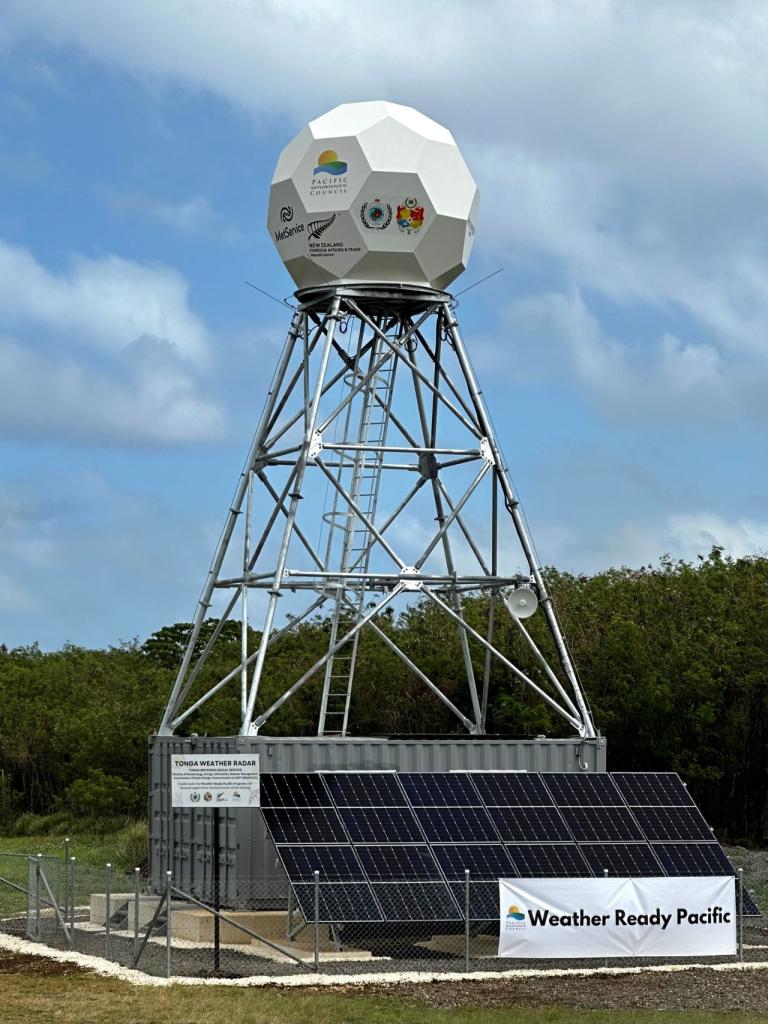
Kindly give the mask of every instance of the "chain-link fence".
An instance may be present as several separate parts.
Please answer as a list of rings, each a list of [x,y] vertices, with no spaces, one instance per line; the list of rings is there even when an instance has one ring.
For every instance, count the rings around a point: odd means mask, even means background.
[[[451,883],[451,899],[445,903],[445,889],[428,882],[382,883],[376,887],[377,905],[367,904],[355,890],[355,883],[312,872],[292,889],[287,883],[243,878],[219,892],[210,884],[203,895],[182,891],[169,874],[162,886],[151,886],[138,868],[127,874],[107,865],[96,867],[81,862],[66,842],[58,854],[0,853],[0,930],[55,947],[91,954],[158,976],[251,977],[307,976],[309,983],[316,972],[341,976],[419,972],[432,975],[471,971],[504,971],[516,966],[566,968],[663,963],[661,959],[519,961],[498,957],[498,885],[492,881],[473,879],[469,871]],[[740,882],[763,912],[768,911],[768,853],[732,848],[727,851],[739,873],[736,880],[738,908]],[[741,916],[738,924],[740,959],[768,961],[768,928],[765,917]]]

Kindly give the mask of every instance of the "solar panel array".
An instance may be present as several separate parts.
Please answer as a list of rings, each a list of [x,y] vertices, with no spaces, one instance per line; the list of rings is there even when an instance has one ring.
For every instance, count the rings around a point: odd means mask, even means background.
[[[470,917],[477,921],[498,919],[498,877],[598,877],[605,874],[629,877],[734,874],[734,869],[676,773],[600,774],[472,772],[438,773],[325,773],[264,774],[261,783],[262,813],[305,919],[314,920],[314,870],[319,872],[320,919],[324,922],[377,922],[461,921],[465,915],[465,870],[469,870]],[[760,912],[745,892],[745,914]]]

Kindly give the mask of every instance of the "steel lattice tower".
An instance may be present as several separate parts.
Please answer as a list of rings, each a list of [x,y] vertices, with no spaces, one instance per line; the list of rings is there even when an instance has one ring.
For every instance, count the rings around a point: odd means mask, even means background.
[[[382,102],[343,104],[309,124],[281,151],[270,190],[268,230],[298,289],[287,339],[203,590],[185,653],[158,733],[169,736],[225,686],[240,686],[240,736],[257,735],[280,707],[311,680],[323,679],[316,732],[321,736],[348,736],[364,630],[375,635],[472,735],[485,734],[492,669],[497,664],[538,695],[582,738],[594,738],[595,730],[456,319],[456,302],[445,289],[466,267],[475,236],[479,192],[450,131],[411,108]],[[384,618],[423,600],[455,631],[466,690],[452,699],[411,652],[404,651]],[[280,682],[280,696],[264,698],[265,670],[283,638],[317,615],[330,617],[329,647],[308,669]],[[224,625],[240,612],[240,662],[212,685],[204,668]],[[535,670],[523,671],[496,643],[498,614],[511,615]],[[536,611],[546,618],[553,656],[551,665],[523,622]],[[467,595],[483,595],[484,622],[468,621]],[[215,596],[225,603],[214,629],[201,633]],[[387,680],[376,681],[383,701],[387,701]],[[248,624],[260,630],[254,650]]]

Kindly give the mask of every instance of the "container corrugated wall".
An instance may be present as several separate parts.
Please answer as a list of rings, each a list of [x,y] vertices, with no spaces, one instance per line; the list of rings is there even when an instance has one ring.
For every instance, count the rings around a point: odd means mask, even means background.
[[[586,742],[576,738],[518,740],[452,737],[433,739],[421,738],[215,737],[155,737],[150,738],[149,764],[150,876],[155,885],[164,884],[165,870],[172,869],[176,886],[201,899],[210,899],[212,872],[212,810],[171,807],[170,754],[175,753],[259,753],[261,772],[296,772],[391,769],[418,772],[462,770],[513,770],[551,772],[606,772],[606,738]],[[220,810],[220,873],[223,902],[230,906],[245,905],[249,882],[255,878],[278,885],[285,881],[276,853],[258,811]]]

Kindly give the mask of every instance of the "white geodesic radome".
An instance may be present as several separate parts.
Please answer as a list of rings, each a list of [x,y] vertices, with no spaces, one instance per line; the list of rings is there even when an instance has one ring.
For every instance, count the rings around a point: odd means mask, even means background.
[[[474,238],[478,199],[478,189],[450,132],[412,108],[383,101],[342,104],[308,124],[281,152],[271,184],[267,227],[282,259],[299,289],[336,284],[414,284],[444,290],[466,267]]]

